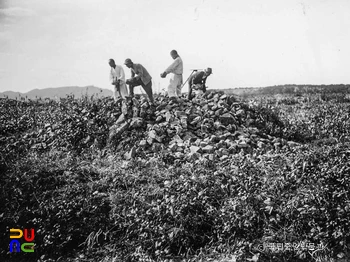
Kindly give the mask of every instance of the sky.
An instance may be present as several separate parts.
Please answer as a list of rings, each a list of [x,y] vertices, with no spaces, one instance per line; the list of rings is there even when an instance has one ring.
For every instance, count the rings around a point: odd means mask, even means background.
[[[93,85],[113,90],[109,80],[109,58],[113,58],[118,64],[123,66],[127,79],[130,75],[130,70],[123,65],[126,58],[130,58],[136,63],[142,64],[149,72],[153,79],[153,87],[156,92],[167,87],[170,77],[163,79],[159,76],[173,61],[170,55],[172,49],[177,50],[184,63],[184,82],[194,69],[213,68],[213,74],[207,79],[207,86],[214,89],[244,87],[256,87],[287,84],[350,84],[350,0],[245,0],[108,0],[0,0],[0,92],[11,91],[27,92],[36,88],[40,89],[49,87]],[[183,90],[187,92],[187,84]]]

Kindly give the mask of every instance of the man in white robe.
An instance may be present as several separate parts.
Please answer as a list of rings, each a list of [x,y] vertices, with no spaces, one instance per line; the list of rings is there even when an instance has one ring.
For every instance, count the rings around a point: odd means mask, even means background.
[[[125,78],[125,74],[123,69],[122,66],[116,65],[114,60],[113,59],[109,59],[109,64],[111,68],[110,72],[110,76],[109,76],[111,84],[114,85],[114,98],[116,102],[119,98],[124,99],[128,96],[127,86],[126,85]]]
[[[176,50],[172,50],[170,53],[171,56],[174,60],[172,64],[160,75],[163,78],[165,78],[167,74],[172,73],[170,80],[170,82],[168,88],[168,93],[169,97],[180,97],[181,95],[181,90],[183,82],[183,75],[182,77],[183,71],[183,62],[181,58],[178,54]]]

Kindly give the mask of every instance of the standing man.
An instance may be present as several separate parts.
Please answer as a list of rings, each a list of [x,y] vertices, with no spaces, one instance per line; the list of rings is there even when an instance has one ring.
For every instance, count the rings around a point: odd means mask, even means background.
[[[109,76],[111,84],[114,85],[114,97],[115,101],[116,101],[121,98],[121,99],[125,99],[125,97],[129,95],[128,94],[126,85],[125,80],[125,74],[123,68],[120,66],[115,64],[115,62],[113,59],[109,59],[109,64],[111,68],[110,72],[110,76]]]
[[[183,71],[183,62],[181,58],[178,54],[176,50],[172,50],[170,53],[171,56],[174,60],[172,64],[160,75],[163,78],[165,78],[167,74],[171,73],[173,74],[170,79],[170,82],[168,88],[168,93],[169,97],[180,97],[181,95],[181,89],[183,81],[183,75],[182,77]]]
[[[200,95],[204,94],[206,92],[206,88],[207,88],[205,84],[206,84],[207,77],[211,74],[212,74],[212,69],[210,68],[208,68],[203,71],[199,71],[193,74],[192,74],[188,80],[188,99],[191,100],[192,93],[193,89],[196,90],[197,94]]]
[[[151,103],[154,103],[152,88],[152,82],[151,80],[152,78],[146,69],[140,64],[133,63],[131,59],[127,58],[129,59],[126,59],[124,64],[129,68],[131,69],[131,78],[126,80],[126,82],[129,86],[130,96],[134,96],[134,87],[137,86],[141,85],[145,91]]]

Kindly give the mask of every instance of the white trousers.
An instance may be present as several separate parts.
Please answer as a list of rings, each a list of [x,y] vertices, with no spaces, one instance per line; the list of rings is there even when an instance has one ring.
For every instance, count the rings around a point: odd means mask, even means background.
[[[114,87],[114,99],[116,100],[120,98],[120,95],[121,93],[121,98],[125,99],[125,97],[129,95],[128,94],[126,83],[122,81],[120,81],[120,93],[119,95],[119,92],[115,86]]]
[[[182,75],[171,74],[170,82],[168,88],[168,93],[169,97],[180,97],[181,95],[181,88],[183,83],[183,79]]]

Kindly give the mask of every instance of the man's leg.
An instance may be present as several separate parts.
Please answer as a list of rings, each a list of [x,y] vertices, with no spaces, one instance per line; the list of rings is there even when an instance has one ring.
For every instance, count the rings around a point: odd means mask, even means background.
[[[183,80],[182,75],[176,75],[175,78],[176,76],[177,84],[176,89],[176,93],[178,97],[181,97],[181,90],[183,82]]]
[[[123,98],[120,96],[119,86],[118,88],[115,84],[114,86],[114,93],[113,91],[114,95],[114,100],[116,101],[118,101]]]
[[[176,83],[176,79],[174,74],[171,74],[170,81],[168,88],[168,96],[171,97],[177,97],[176,88],[177,84]]]
[[[188,82],[188,99],[191,100],[192,98],[192,91],[193,93],[192,86],[192,80],[191,78]]]
[[[151,81],[146,85],[142,84],[142,86],[146,93],[151,103],[154,103],[153,93],[152,90],[152,81]]]
[[[200,89],[198,90],[197,91],[196,97],[200,98],[203,97],[204,93],[203,90]]]
[[[134,95],[134,86],[131,82],[131,84],[128,84],[129,88],[129,94],[132,98]]]
[[[123,99],[128,96],[128,93],[127,88],[125,82],[120,82],[120,93]]]
[[[141,79],[134,79],[131,81],[129,81],[129,92],[131,97],[135,96],[134,95],[134,87],[141,85],[142,86],[143,84],[141,80]]]

